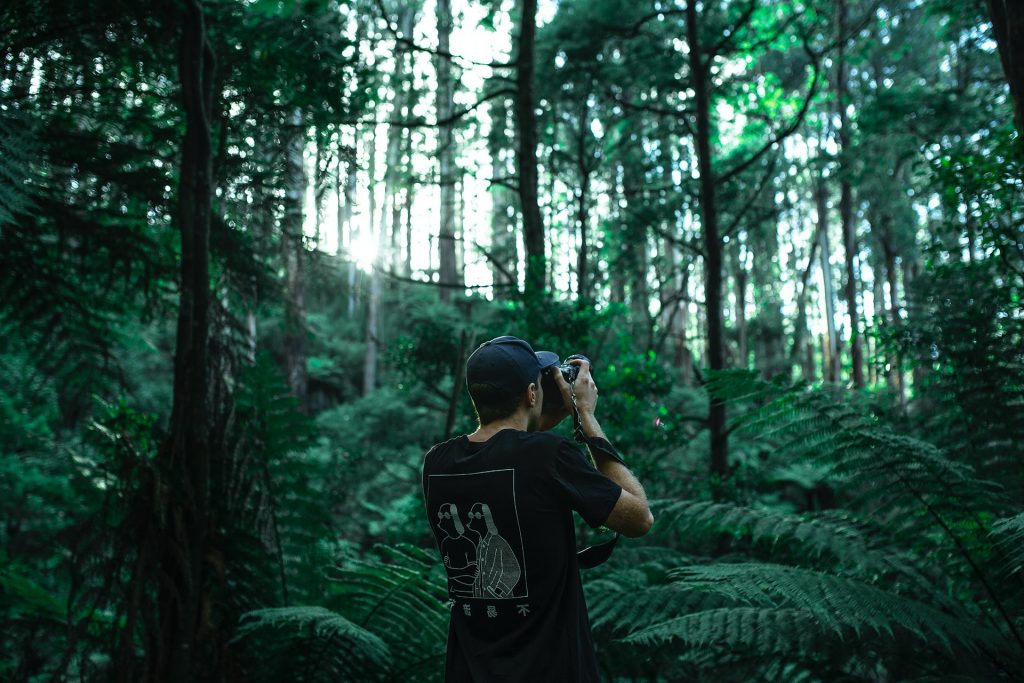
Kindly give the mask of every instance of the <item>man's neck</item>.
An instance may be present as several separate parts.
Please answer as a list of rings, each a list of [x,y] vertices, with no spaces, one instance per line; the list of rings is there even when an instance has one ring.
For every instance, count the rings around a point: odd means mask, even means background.
[[[513,429],[521,431],[528,431],[529,419],[528,415],[524,412],[519,412],[508,418],[494,421],[480,427],[474,432],[467,437],[470,441],[479,442],[487,441],[498,432],[507,429]]]

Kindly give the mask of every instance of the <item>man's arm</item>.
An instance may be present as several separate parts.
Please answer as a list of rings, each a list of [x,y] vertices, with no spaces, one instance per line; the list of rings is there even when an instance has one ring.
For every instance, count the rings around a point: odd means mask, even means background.
[[[601,450],[588,446],[598,470],[622,488],[620,496],[604,525],[613,530],[629,537],[637,537],[646,534],[653,524],[653,516],[650,511],[645,493],[641,484],[626,466]],[[598,392],[589,369],[589,361],[574,358],[571,363],[581,366],[572,388],[557,370],[554,376],[568,408],[573,405],[573,393],[575,393],[575,407],[579,414],[583,433],[589,439],[607,439],[595,415]]]

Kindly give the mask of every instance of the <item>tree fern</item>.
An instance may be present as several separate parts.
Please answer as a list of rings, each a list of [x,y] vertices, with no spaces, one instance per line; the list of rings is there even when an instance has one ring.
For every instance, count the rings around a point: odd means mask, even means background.
[[[317,490],[320,469],[307,455],[312,441],[313,423],[298,411],[297,401],[290,393],[272,359],[265,352],[258,355],[255,364],[243,366],[234,397],[235,410],[225,437],[224,452],[219,461],[221,466],[213,479],[219,492],[218,515],[225,525],[223,542],[232,602],[241,610],[268,604],[286,605],[307,601],[322,583],[318,570],[330,557],[320,543],[325,529],[329,528],[329,518]]]
[[[798,459],[806,459],[829,466],[829,480],[851,494],[850,508],[883,519],[894,534],[906,540],[929,543],[957,556],[960,562],[946,569],[973,574],[979,581],[986,582],[980,559],[992,550],[982,513],[997,500],[1009,505],[1009,499],[997,483],[978,478],[969,464],[951,459],[938,448],[919,439],[896,433],[876,418],[866,416],[840,401],[831,391],[809,391],[799,386],[789,389],[777,383],[763,382],[744,370],[714,373],[711,390],[726,396],[742,396],[759,404],[739,419],[738,425],[775,445],[776,451]]]

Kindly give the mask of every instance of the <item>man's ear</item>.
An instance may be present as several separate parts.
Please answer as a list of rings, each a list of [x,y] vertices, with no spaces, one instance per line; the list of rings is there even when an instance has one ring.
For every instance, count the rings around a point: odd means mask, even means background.
[[[531,408],[535,405],[537,401],[538,385],[535,383],[531,383],[527,389],[527,407]]]

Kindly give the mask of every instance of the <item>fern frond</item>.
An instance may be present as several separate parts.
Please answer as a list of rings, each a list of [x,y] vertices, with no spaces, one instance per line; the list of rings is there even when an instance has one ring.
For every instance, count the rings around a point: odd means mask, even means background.
[[[253,610],[244,615],[233,642],[247,644],[251,640],[258,642],[252,644],[254,654],[260,654],[252,660],[260,663],[248,674],[252,678],[271,681],[278,680],[326,681],[347,680],[376,680],[388,666],[390,653],[387,646],[380,637],[340,615],[321,607],[310,606]],[[268,656],[270,651],[276,652],[276,656]],[[268,629],[281,632],[269,634]]]
[[[732,606],[701,611],[661,622],[633,632],[621,639],[622,642],[645,646],[659,645],[668,641],[678,640],[690,647],[709,647],[736,650],[748,650],[760,656],[783,653],[794,654],[812,652],[824,631],[821,623],[809,612],[792,608],[738,607]]]
[[[934,590],[934,568],[925,568],[917,557],[896,545],[877,528],[869,528],[845,514],[834,512],[798,515],[765,509],[758,509],[731,504],[706,501],[656,501],[651,504],[656,511],[659,533],[675,531],[685,547],[694,543],[714,543],[724,535],[732,538],[735,543],[752,542],[754,553],[761,549],[761,554],[784,559],[785,563],[808,564],[816,567],[831,566],[841,573],[872,576],[891,575],[907,579],[927,595],[944,605],[948,602],[942,594]]]
[[[760,607],[792,608],[809,614],[823,627],[842,637],[847,629],[859,636],[866,629],[880,635],[895,636],[897,630],[908,632],[927,642],[936,640],[951,652],[954,643],[959,643],[975,653],[1003,642],[1003,636],[964,613],[949,614],[915,600],[889,592],[863,582],[811,570],[764,563],[740,563],[683,567],[670,573],[671,578],[695,589],[712,591],[732,601]]]
[[[1005,550],[1007,566],[1010,574],[1021,573],[1024,568],[1024,512],[1011,517],[1003,519],[994,524],[991,532],[995,537],[996,543]]]
[[[399,680],[434,680],[443,669],[448,620],[446,579],[434,553],[406,544],[393,546],[376,546],[382,558],[351,560],[330,570],[328,577],[331,581],[330,603],[355,623],[379,635],[388,645],[393,658],[392,673]]]

